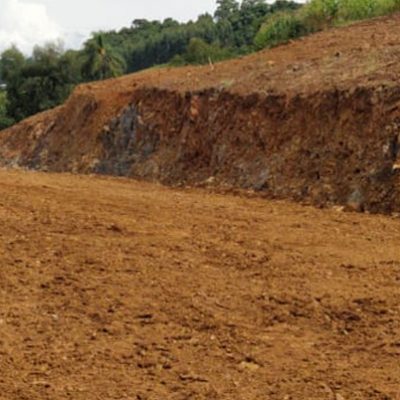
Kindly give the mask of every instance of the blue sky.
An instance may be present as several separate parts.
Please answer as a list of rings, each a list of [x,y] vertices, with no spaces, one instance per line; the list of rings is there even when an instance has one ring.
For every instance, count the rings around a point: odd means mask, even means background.
[[[215,0],[66,0],[0,0],[0,51],[15,43],[21,50],[27,53],[31,51],[33,45],[61,39],[65,42],[67,47],[78,47],[81,43],[92,31],[104,29],[118,29],[124,26],[129,26],[132,20],[137,18],[160,19],[171,17],[183,21],[195,18],[200,14],[206,12],[213,12],[215,8]]]

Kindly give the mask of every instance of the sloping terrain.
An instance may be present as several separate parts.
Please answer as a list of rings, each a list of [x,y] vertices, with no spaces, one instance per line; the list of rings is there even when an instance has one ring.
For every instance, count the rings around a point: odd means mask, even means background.
[[[399,158],[400,94],[398,79],[400,75],[400,16],[396,15],[325,32],[267,51],[236,60],[197,68],[155,69],[113,80],[80,86],[63,106],[27,120],[0,134],[0,163],[51,171],[65,171],[108,174],[142,178],[174,185],[212,184],[218,187],[239,187],[259,191],[270,197],[289,198],[321,205],[344,204],[354,209],[388,213],[400,211],[400,162]]]
[[[400,395],[400,252],[400,220],[391,217],[351,214],[253,198],[213,194],[203,190],[180,190],[124,179],[0,171],[0,400],[112,400],[209,399],[267,400],[299,399],[316,400],[398,400]]]

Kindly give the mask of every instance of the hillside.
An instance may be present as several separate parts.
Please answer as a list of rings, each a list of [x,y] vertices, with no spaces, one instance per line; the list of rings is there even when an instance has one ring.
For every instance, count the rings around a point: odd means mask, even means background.
[[[2,243],[0,251],[0,398],[6,400],[138,400],[185,399],[208,400],[398,400],[400,386],[399,342],[400,220],[389,217],[342,213],[280,202],[213,194],[200,190],[180,190],[124,179],[0,171],[0,235]]]
[[[28,119],[0,134],[0,164],[52,171],[66,171],[129,176],[176,185],[211,184],[218,187],[237,187],[259,191],[269,197],[288,198],[324,205],[343,204],[355,209],[376,212],[400,212],[399,148],[400,98],[398,80],[400,69],[400,16],[395,15],[328,31],[267,51],[211,66],[170,69],[154,69],[113,80],[79,86],[63,106]]]

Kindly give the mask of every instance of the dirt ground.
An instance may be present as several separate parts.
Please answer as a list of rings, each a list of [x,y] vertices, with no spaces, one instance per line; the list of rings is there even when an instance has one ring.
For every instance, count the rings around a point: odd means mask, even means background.
[[[104,400],[108,399],[159,400],[163,399],[330,400],[400,399],[400,219],[345,213],[253,198],[216,194],[194,189],[179,190],[122,179],[0,171],[0,400],[11,400]]]

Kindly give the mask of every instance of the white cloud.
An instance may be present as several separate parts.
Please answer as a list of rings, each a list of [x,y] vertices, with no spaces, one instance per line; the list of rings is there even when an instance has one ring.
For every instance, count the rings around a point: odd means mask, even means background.
[[[83,43],[88,39],[90,35],[90,31],[83,33],[84,32],[79,32],[63,31],[62,35],[61,36],[65,49],[77,49],[81,48]]]
[[[14,43],[20,50],[26,53],[30,52],[34,44],[42,44],[46,42],[56,40],[61,36],[59,27],[49,16],[45,5],[32,2],[28,2],[20,0],[0,0],[0,52]]]

